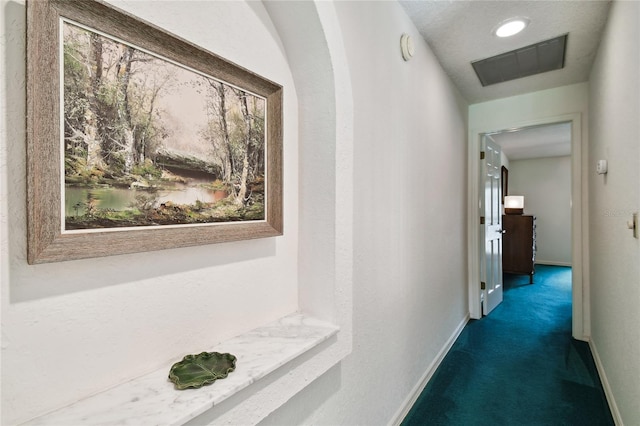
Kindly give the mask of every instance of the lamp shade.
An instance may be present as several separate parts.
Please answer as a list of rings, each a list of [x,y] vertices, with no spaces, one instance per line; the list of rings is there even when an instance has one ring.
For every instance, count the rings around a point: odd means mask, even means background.
[[[524,209],[524,196],[517,195],[505,196],[504,206],[506,214],[522,214]]]

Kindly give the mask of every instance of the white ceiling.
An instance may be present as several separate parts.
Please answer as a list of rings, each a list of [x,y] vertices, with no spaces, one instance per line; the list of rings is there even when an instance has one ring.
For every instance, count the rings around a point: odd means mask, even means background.
[[[401,4],[433,51],[446,72],[463,95],[471,104],[587,81],[590,71],[608,15],[610,0],[557,0],[549,1],[531,0],[475,1],[457,0],[398,0]],[[471,62],[493,56],[555,37],[568,33],[565,65],[563,69],[483,87],[473,69]],[[570,155],[570,126],[566,124],[525,129],[491,136],[499,143],[510,160],[565,155]],[[528,17],[530,25],[521,33],[509,38],[498,38],[491,33],[499,23],[514,17]]]
[[[509,1],[417,0],[399,0],[402,5],[460,92],[471,104],[575,83],[587,81],[591,67],[607,17],[610,1],[583,0],[575,1],[562,0],[546,1],[514,0]],[[564,69],[558,70],[484,87],[480,83],[471,65],[472,61],[483,59],[569,33]],[[530,24],[523,32],[508,38],[498,38],[491,33],[499,23],[516,16],[530,18]]]

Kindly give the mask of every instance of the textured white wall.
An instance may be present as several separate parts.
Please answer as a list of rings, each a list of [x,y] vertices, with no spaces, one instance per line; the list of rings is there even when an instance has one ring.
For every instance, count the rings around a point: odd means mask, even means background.
[[[571,160],[569,156],[510,161],[509,174],[509,192],[513,195],[525,195],[525,214],[535,215],[537,219],[537,249],[536,262],[541,263],[571,266]]]
[[[304,424],[388,424],[466,314],[466,105],[400,6],[395,2],[337,2],[335,6],[340,20],[352,80],[354,109],[354,234],[353,353],[339,365],[317,380],[264,421],[263,425]],[[401,59],[399,40],[403,31],[411,34],[416,44],[416,54],[410,62]]]
[[[610,12],[609,21],[592,70],[590,81],[589,172],[591,273],[592,313],[592,341],[596,348],[620,414],[619,424],[634,425],[640,424],[640,330],[640,308],[640,240],[633,238],[626,225],[632,213],[640,211],[640,31],[640,2],[613,2]],[[595,166],[598,159],[608,159],[609,171],[605,176],[595,174]]]
[[[588,232],[588,189],[586,183],[588,179],[588,160],[586,150],[588,138],[588,105],[589,83],[579,83],[572,85],[470,105],[469,112],[470,144],[479,133],[563,121],[572,121],[572,251],[573,281],[574,285],[572,289],[573,315],[572,333],[575,338],[588,340],[590,323],[589,310],[589,284],[588,261],[589,247]],[[470,301],[472,318],[479,310],[478,299],[474,297]],[[472,229],[476,222],[470,222],[468,226]]]
[[[284,237],[33,266],[26,265],[25,182],[25,8],[23,2],[2,0],[0,58],[2,81],[0,85],[0,198],[2,333],[2,425],[20,422],[159,367],[186,354],[206,349],[220,341],[297,310],[298,306],[298,195],[297,100],[290,71],[282,47],[261,3],[230,2],[132,1],[115,3],[121,7],[285,86]]]
[[[588,83],[579,83],[531,93],[469,105],[469,126],[471,130],[478,129],[482,131],[496,131],[508,129],[519,123],[527,124],[533,121],[543,121],[549,118],[574,113],[586,114],[588,110]],[[584,123],[584,130],[586,130],[586,123]]]

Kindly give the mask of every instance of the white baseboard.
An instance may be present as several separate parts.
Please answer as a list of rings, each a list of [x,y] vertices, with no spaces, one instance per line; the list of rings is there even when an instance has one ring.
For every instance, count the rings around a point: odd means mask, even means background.
[[[595,343],[591,338],[588,341],[595,363],[605,394],[612,416],[614,421],[617,426],[623,426],[623,422],[606,375],[605,371],[600,359]]]
[[[534,264],[546,265],[555,266],[559,266],[572,267],[572,265],[569,261],[569,263],[565,262],[549,261],[545,260],[540,260],[536,259]]]
[[[436,357],[429,366],[418,382],[411,391],[394,416],[389,424],[393,426],[399,426],[409,412],[433,375],[443,360],[470,319],[469,312],[457,327],[454,332],[447,341],[444,346],[439,352]]]

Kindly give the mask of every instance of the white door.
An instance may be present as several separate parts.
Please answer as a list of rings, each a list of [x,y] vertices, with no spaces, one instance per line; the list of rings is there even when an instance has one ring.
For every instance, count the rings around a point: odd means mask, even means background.
[[[484,135],[482,139],[482,150],[485,156],[481,155],[482,191],[480,196],[481,208],[481,232],[480,241],[483,246],[480,251],[481,255],[480,268],[482,305],[483,309],[483,315],[489,314],[503,299],[502,260],[502,240],[501,181],[501,148],[489,136]]]

